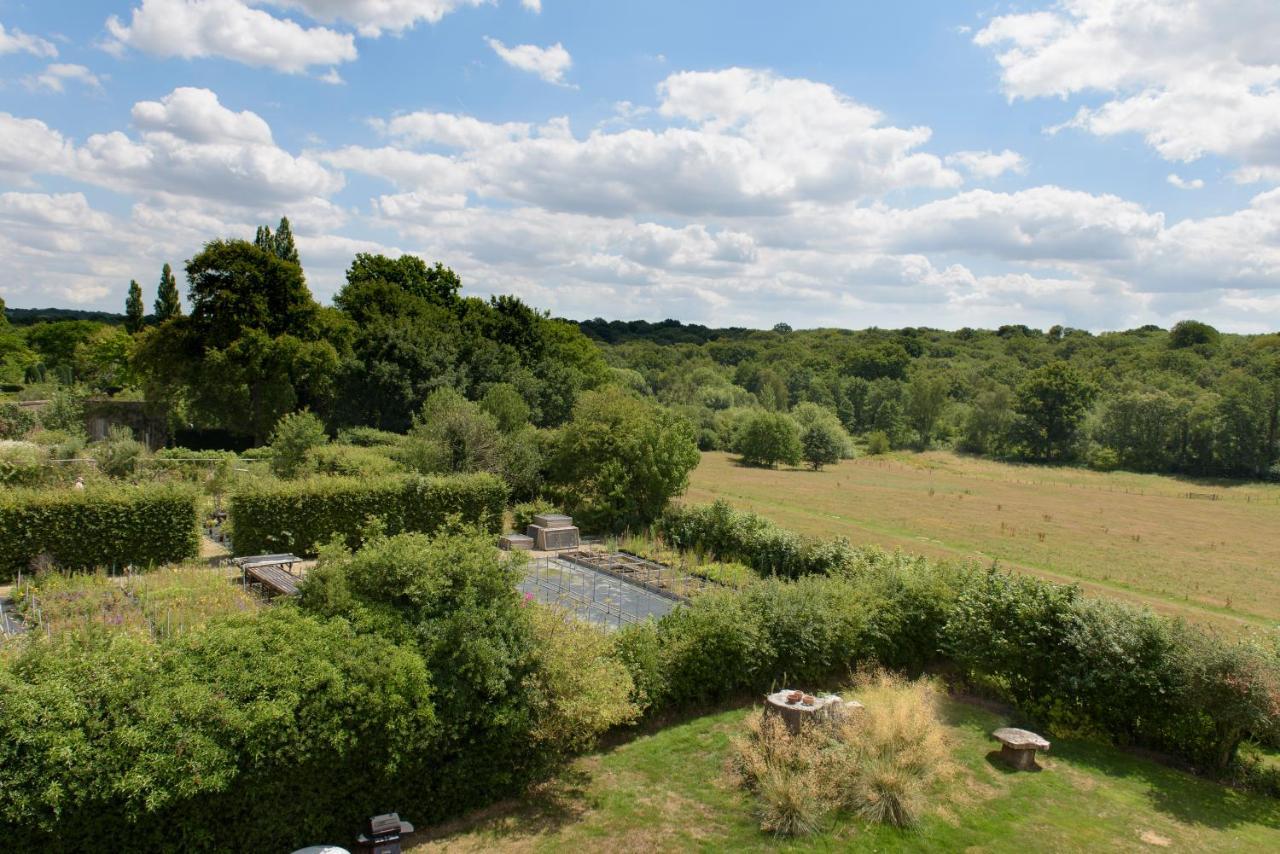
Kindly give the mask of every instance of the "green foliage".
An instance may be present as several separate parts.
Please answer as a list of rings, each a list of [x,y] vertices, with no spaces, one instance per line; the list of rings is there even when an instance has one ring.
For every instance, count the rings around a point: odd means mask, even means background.
[[[172,486],[111,487],[92,485],[87,489],[11,490],[0,491],[0,575],[9,576],[26,567],[35,556],[48,553],[61,568],[72,569],[103,567],[145,566],[184,560],[197,555],[196,496],[191,490]]]
[[[382,255],[358,253],[346,273],[348,283],[356,286],[370,282],[381,282],[393,285],[408,294],[441,305],[447,305],[456,300],[461,286],[460,280],[455,273],[438,262],[431,268],[420,258],[407,254],[395,259]]]
[[[499,429],[505,433],[515,432],[529,423],[531,409],[515,386],[509,383],[497,383],[488,388],[480,402],[481,407],[494,418]]]
[[[64,431],[75,434],[83,434],[85,427],[85,391],[77,388],[62,388],[55,392],[49,403],[39,414],[40,426],[47,430]]]
[[[533,522],[533,516],[543,514],[562,514],[561,510],[551,502],[544,499],[536,499],[519,503],[512,506],[513,530],[523,534]]]
[[[403,446],[402,457],[411,468],[422,473],[460,473],[482,471],[497,472],[501,470],[501,449],[502,437],[493,416],[452,389],[439,389],[428,396],[414,422],[409,439]]]
[[[47,468],[44,464],[45,455],[40,446],[33,443],[0,439],[0,484],[9,487],[25,487],[37,486],[46,479]]]
[[[549,463],[551,490],[559,502],[588,530],[620,530],[627,527],[639,528],[659,516],[671,497],[686,489],[689,474],[699,460],[691,425],[665,410],[614,387],[582,395],[574,409],[573,419],[560,430]]]
[[[169,264],[165,262],[163,266],[154,307],[155,318],[157,323],[162,323],[171,318],[182,314],[182,305],[176,279]]]
[[[328,442],[323,422],[314,414],[306,410],[285,415],[277,423],[271,436],[270,445],[272,450],[271,461],[272,470],[280,477],[291,478],[299,476],[309,463],[308,453],[313,449]]]
[[[1018,388],[1015,409],[1019,417],[1017,429],[1027,455],[1038,460],[1060,460],[1069,458],[1075,453],[1074,442],[1097,390],[1065,362],[1053,362],[1031,373]]]
[[[405,439],[403,435],[368,427],[350,427],[339,431],[337,437],[338,443],[363,447],[393,447],[401,443]]]
[[[801,439],[802,453],[803,459],[815,470],[819,470],[825,465],[832,465],[838,463],[846,446],[847,439],[835,428],[827,424],[815,423],[804,429]]]
[[[741,455],[743,462],[747,464],[773,467],[780,463],[794,466],[800,462],[802,452],[800,428],[790,416],[774,412],[758,412],[747,421],[737,439],[736,451]]]
[[[893,448],[889,437],[883,430],[876,430],[867,435],[867,455],[876,456],[887,454]]]
[[[100,470],[109,477],[121,479],[134,475],[139,462],[146,456],[146,446],[136,440],[129,427],[122,425],[116,425],[110,428],[107,438],[93,446],[93,456],[97,461]]]
[[[352,477],[381,477],[404,472],[406,470],[385,452],[385,447],[367,447],[339,444],[326,444],[313,447],[307,452],[305,468],[322,474]]]
[[[336,535],[353,548],[362,542],[370,519],[379,519],[386,534],[410,531],[429,532],[437,530],[455,516],[465,523],[477,525],[494,534],[500,530],[507,492],[505,484],[490,474],[434,477],[392,476],[377,479],[324,477],[289,481],[248,482],[230,497],[229,506],[236,550],[240,554],[288,552],[313,555]]]
[[[1193,320],[1179,321],[1170,331],[1169,338],[1169,346],[1174,349],[1214,345],[1219,337],[1218,331],[1208,324]]]
[[[145,310],[141,288],[136,280],[131,280],[126,301],[125,319],[125,329],[130,334],[135,334],[141,331],[145,323]]]
[[[0,440],[14,440],[21,439],[37,425],[38,421],[36,414],[30,410],[10,401],[0,401]]]

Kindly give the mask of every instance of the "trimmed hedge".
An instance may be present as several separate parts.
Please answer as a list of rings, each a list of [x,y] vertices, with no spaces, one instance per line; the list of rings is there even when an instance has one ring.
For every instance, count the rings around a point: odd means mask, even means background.
[[[0,493],[0,577],[10,578],[38,555],[47,553],[65,570],[129,565],[142,566],[183,561],[198,556],[197,497],[193,490],[179,486],[155,485],[136,487],[94,485],[83,491],[66,488],[43,490],[6,490]]]
[[[231,496],[229,506],[233,540],[237,554],[292,552],[301,555],[313,555],[336,535],[341,535],[351,549],[360,546],[372,520],[381,532],[390,535],[406,532],[434,533],[453,516],[492,533],[500,532],[508,489],[498,477],[484,473],[446,476],[399,476],[376,479],[336,477],[320,477],[294,481],[268,481],[252,484]]]
[[[774,575],[791,578],[814,574],[836,574],[857,561],[858,550],[845,539],[824,540],[803,536],[782,528],[754,513],[736,511],[726,502],[721,500],[709,505],[680,506],[672,505],[656,522],[655,528],[674,548],[697,552],[724,561],[734,561],[748,565],[764,576]]]

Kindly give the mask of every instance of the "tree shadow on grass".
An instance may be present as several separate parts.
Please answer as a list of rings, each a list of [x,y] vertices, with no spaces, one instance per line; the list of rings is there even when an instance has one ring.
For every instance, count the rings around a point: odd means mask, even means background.
[[[419,831],[411,839],[414,845],[446,840],[456,836],[472,834],[509,841],[555,833],[564,827],[580,820],[595,806],[589,792],[592,776],[585,770],[570,768],[551,779],[533,787],[523,796],[500,801],[456,819]]]
[[[1277,826],[1280,822],[1280,802],[1262,795],[1240,791],[1209,779],[1197,777],[1186,771],[1158,764],[1153,760],[1133,755],[1120,748],[1084,741],[1061,741],[1054,744],[1053,755],[1076,766],[1113,779],[1135,781],[1142,785],[1152,808],[1187,824],[1223,830],[1249,823]]]

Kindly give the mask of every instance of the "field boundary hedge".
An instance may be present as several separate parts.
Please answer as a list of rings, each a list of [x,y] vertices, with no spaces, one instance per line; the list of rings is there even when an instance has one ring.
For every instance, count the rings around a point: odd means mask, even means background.
[[[433,533],[453,517],[491,533],[500,533],[508,492],[506,484],[494,475],[484,473],[440,476],[395,476],[376,479],[348,477],[318,477],[301,480],[257,483],[232,494],[229,504],[233,543],[238,554],[290,552],[310,556],[336,535],[342,536],[350,548],[359,548],[371,520],[376,519],[382,532],[391,535],[406,532]]]
[[[0,577],[11,578],[40,554],[50,554],[58,566],[67,570],[130,565],[143,566],[183,561],[198,556],[197,495],[193,490],[175,484],[139,487],[95,486],[83,491],[68,489],[17,489],[0,491]]]

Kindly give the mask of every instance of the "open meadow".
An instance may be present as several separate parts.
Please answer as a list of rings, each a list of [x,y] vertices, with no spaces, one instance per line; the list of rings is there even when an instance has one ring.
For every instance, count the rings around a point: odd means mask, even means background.
[[[1056,581],[1079,583],[1087,592],[1149,605],[1159,611],[1230,629],[1275,626],[1280,620],[1280,486],[1248,482],[1188,480],[1175,477],[1010,464],[939,451],[916,454],[903,453],[847,460],[822,470],[746,467],[726,453],[703,453],[684,500],[698,503],[724,499],[740,509],[751,510],[799,532],[955,560],[998,561],[1001,566]]]

